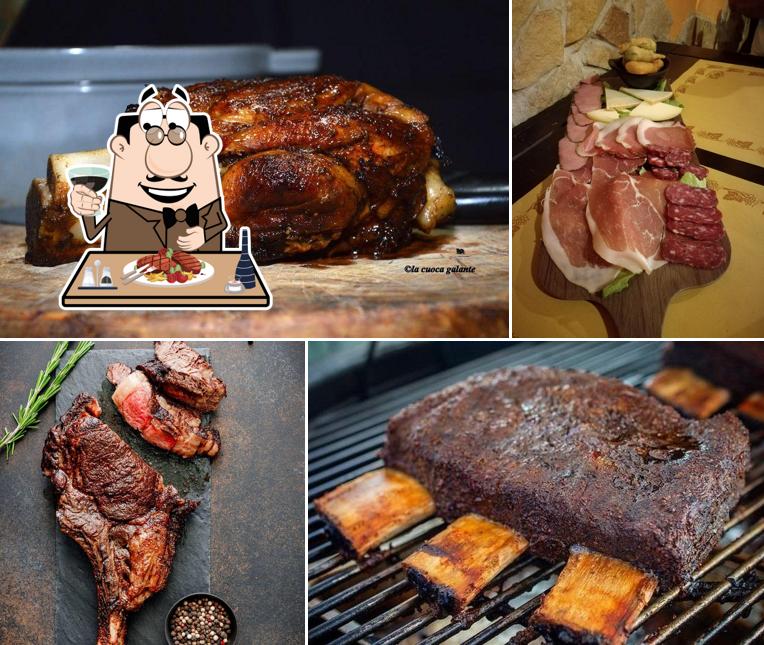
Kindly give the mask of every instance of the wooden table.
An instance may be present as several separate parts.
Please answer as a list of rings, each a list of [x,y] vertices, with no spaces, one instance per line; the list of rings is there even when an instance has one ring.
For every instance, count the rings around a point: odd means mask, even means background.
[[[211,589],[235,608],[242,643],[279,643],[301,645],[304,641],[304,344],[295,342],[203,342],[197,346],[209,348],[215,372],[227,383],[229,394],[212,419],[221,432],[222,450],[211,466],[212,522],[210,573]],[[56,531],[55,508],[50,482],[41,474],[40,463],[44,439],[54,420],[52,403],[43,413],[38,430],[29,432],[6,463],[4,454],[0,466],[0,535],[2,539],[0,562],[0,643],[23,643],[27,645],[49,645],[53,642],[56,573],[54,548]],[[23,403],[38,373],[50,357],[54,343],[46,342],[0,343],[0,414],[3,426],[12,423],[11,414]],[[110,343],[98,342],[96,348],[150,348],[150,342]]]
[[[378,260],[338,258],[334,260],[280,263],[259,267],[274,299],[271,311],[61,311],[57,299],[74,266],[36,267],[24,263],[25,244],[23,227],[0,224],[0,333],[6,337],[81,337],[100,338],[147,337],[215,337],[234,338],[279,337],[296,338],[353,337],[508,337],[509,272],[508,267],[508,227],[503,225],[457,225],[418,238],[395,258]],[[464,272],[446,272],[455,267]]]
[[[270,294],[264,289],[258,270],[253,288],[233,293],[225,293],[226,283],[234,278],[240,257],[240,252],[197,253],[196,258],[205,265],[198,277],[181,284],[156,283],[151,284],[139,279],[126,284],[122,283],[120,276],[128,274],[134,266],[135,253],[108,253],[95,249],[88,249],[83,255],[61,295],[61,306],[68,309],[87,308],[111,309],[116,308],[129,308],[139,310],[155,309],[184,310],[267,308],[271,302]],[[98,269],[109,267],[112,277],[112,288],[82,287],[84,273],[89,267],[94,277]],[[205,273],[209,273],[206,280],[201,278]],[[95,263],[100,261],[99,268]]]

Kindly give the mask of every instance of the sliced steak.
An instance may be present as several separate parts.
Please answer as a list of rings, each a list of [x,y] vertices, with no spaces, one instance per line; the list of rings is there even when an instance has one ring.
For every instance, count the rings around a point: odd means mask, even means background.
[[[226,386],[215,374],[209,363],[183,341],[159,341],[155,343],[155,358],[138,367],[164,394],[200,412],[210,412],[216,409],[226,393]]]
[[[738,501],[749,462],[748,430],[730,412],[704,421],[689,420],[652,397],[621,382],[585,373],[540,367],[525,367],[482,374],[428,396],[391,418],[382,455],[386,465],[412,475],[431,492],[439,513],[449,521],[471,511],[512,527],[530,542],[530,551],[552,561],[566,558],[570,547],[576,544],[625,561],[657,575],[664,587],[686,581],[717,544],[730,511]]]
[[[117,387],[112,396],[112,400],[127,423],[141,434],[145,440],[155,446],[186,458],[198,455],[216,456],[220,448],[220,437],[217,430],[203,425],[200,412],[170,401],[156,391],[143,372],[131,370],[126,364],[114,363],[107,368],[107,379]]]

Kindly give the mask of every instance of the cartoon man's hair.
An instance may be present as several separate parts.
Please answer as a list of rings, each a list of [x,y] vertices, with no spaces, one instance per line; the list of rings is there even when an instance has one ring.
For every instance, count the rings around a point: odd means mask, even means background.
[[[137,112],[141,104],[129,104],[126,109],[126,113],[136,113],[134,114],[124,114],[118,117],[117,122],[116,135],[125,137],[129,144],[130,138],[130,130],[132,126],[138,123],[139,118]],[[209,117],[205,114],[195,114],[191,113],[190,122],[198,127],[201,139],[210,134],[210,128]],[[153,84],[149,84],[140,94],[139,99],[140,103],[142,103],[158,94],[157,89]],[[171,92],[176,97],[188,103],[189,99],[187,91],[181,86],[176,84]]]

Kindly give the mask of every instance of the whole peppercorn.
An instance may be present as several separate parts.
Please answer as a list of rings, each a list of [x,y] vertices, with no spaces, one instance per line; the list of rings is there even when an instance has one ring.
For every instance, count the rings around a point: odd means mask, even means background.
[[[174,645],[185,645],[191,643],[197,643],[207,645],[227,645],[230,639],[232,622],[229,615],[224,606],[215,599],[199,599],[185,600],[179,604],[171,616],[170,621],[170,636]]]

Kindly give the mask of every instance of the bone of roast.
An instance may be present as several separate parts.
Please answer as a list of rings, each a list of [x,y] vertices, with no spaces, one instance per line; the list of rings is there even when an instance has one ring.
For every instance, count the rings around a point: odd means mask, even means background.
[[[378,257],[396,251],[408,242],[415,227],[427,233],[455,210],[455,193],[442,182],[438,161],[433,157],[436,140],[425,114],[370,85],[333,76],[316,76],[257,80],[218,80],[187,87],[193,110],[207,112],[224,145],[219,155],[226,210],[232,223],[226,238],[229,246],[238,246],[238,227],[250,226],[253,253],[260,262],[308,254],[337,255],[357,253]],[[68,212],[66,168],[83,163],[110,163],[106,150],[88,152],[50,155],[47,179],[34,179],[27,197],[27,263],[49,266],[77,260],[87,245],[82,236],[78,219]],[[169,90],[161,89],[160,100],[170,99]]]

